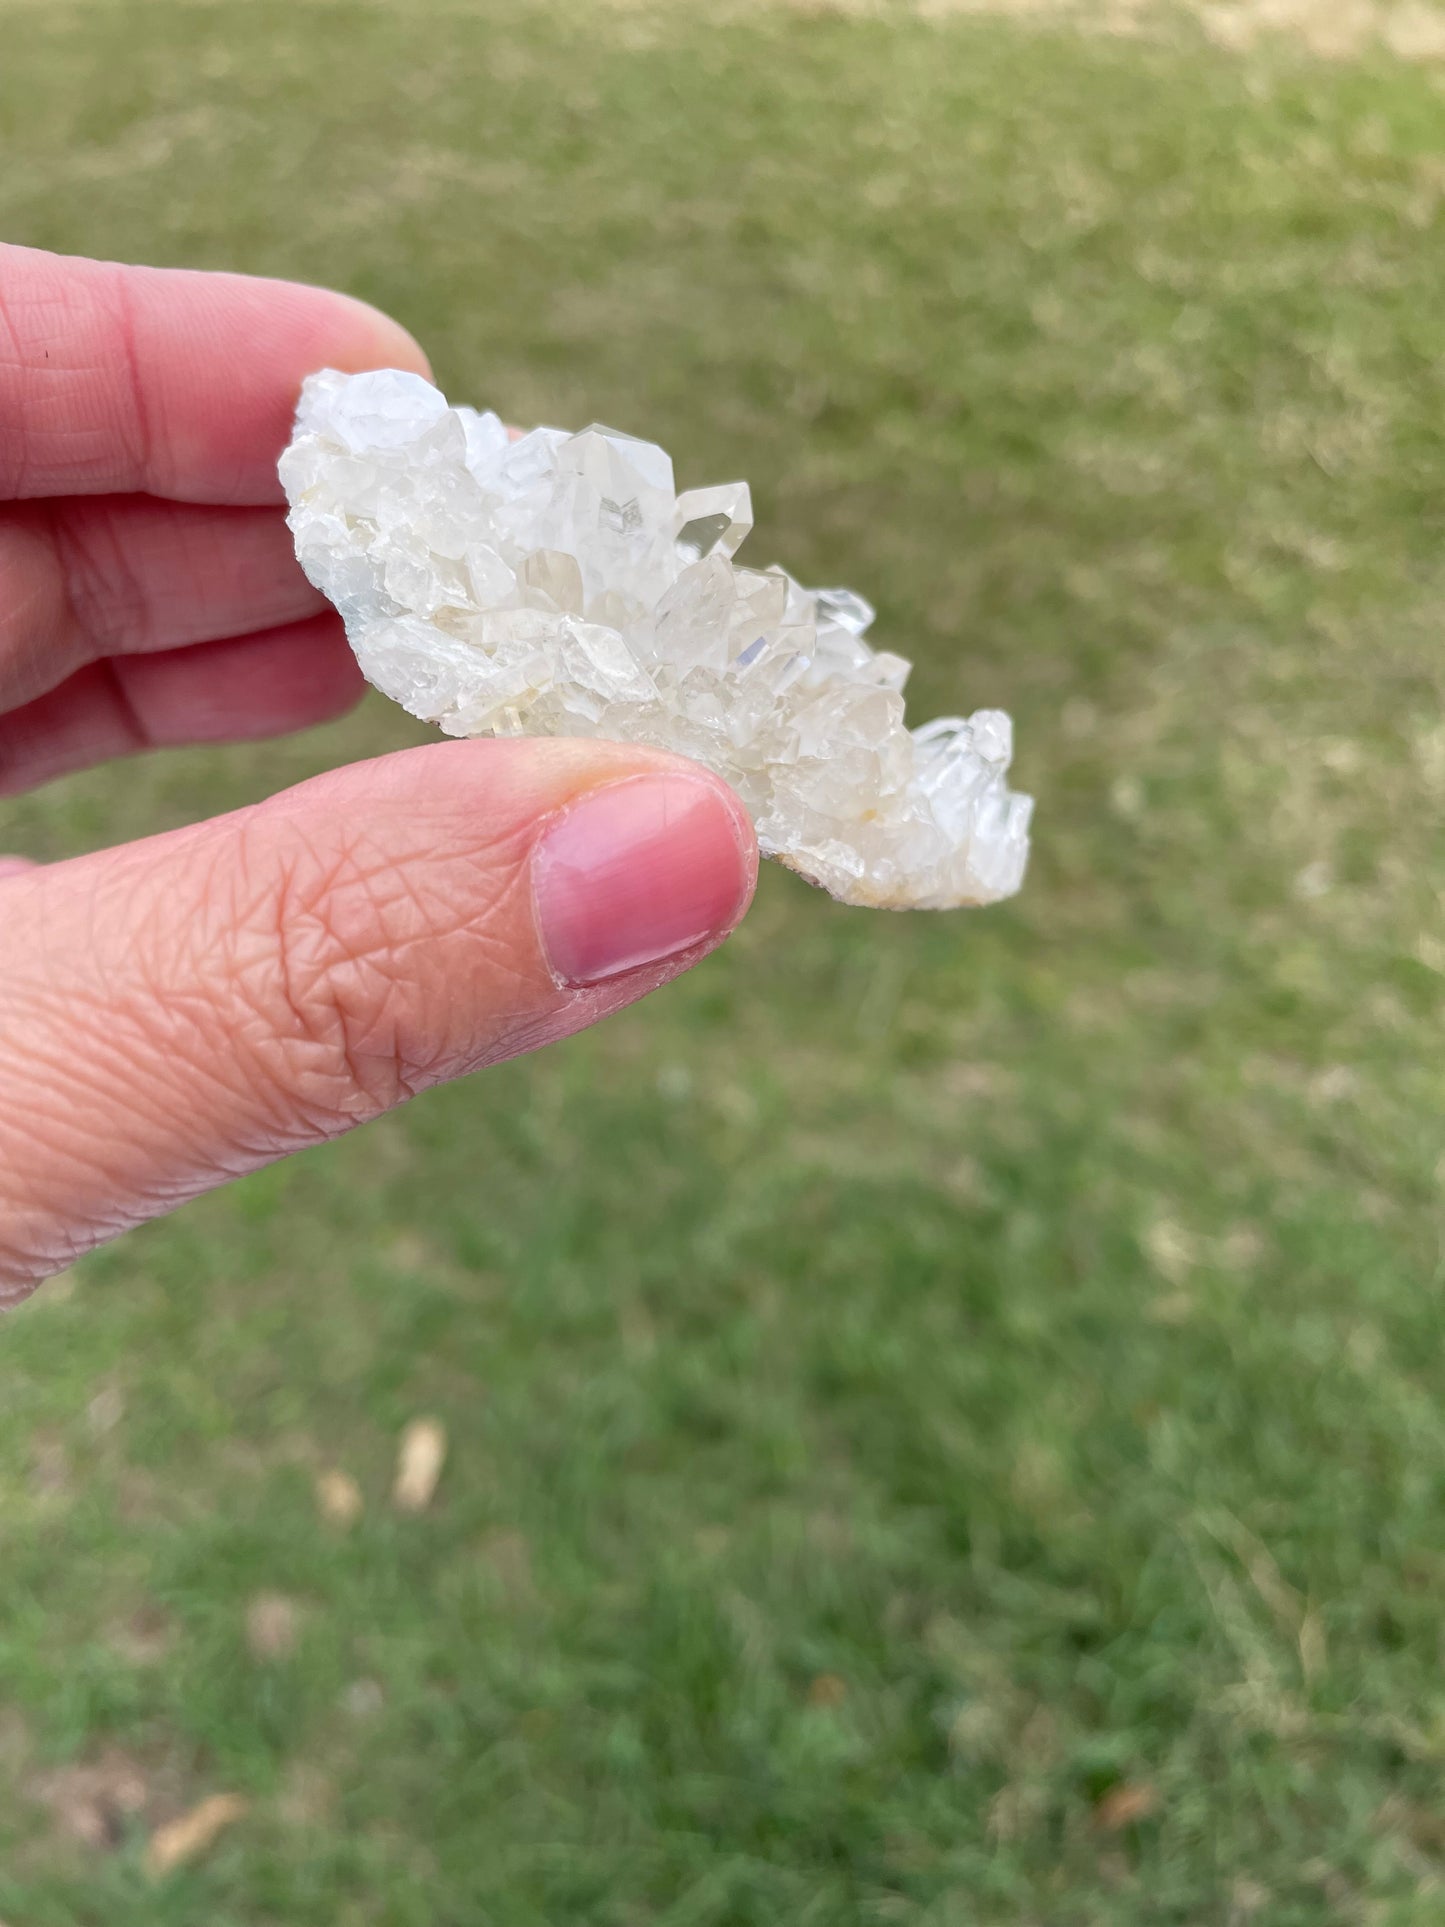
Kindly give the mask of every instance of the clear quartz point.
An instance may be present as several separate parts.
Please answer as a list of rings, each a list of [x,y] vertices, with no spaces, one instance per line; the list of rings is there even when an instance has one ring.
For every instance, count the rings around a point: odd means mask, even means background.
[[[731,559],[753,528],[753,516],[750,491],[745,481],[687,491],[677,498],[675,511],[676,543],[684,561],[700,560],[717,550]]]
[[[864,598],[847,589],[834,588],[815,591],[820,619],[830,622],[854,635],[861,636],[868,630],[875,618],[875,610]]]
[[[780,569],[752,570],[733,561],[754,523],[746,483],[675,492],[672,460],[658,447],[596,424],[576,434],[540,427],[513,442],[497,415],[453,407],[422,377],[392,369],[348,376],[326,369],[305,382],[293,438],[280,463],[298,556],[310,580],[337,605],[363,673],[410,712],[457,736],[536,734],[594,736],[671,748],[705,763],[732,784],[753,816],[762,849],[847,903],[895,908],[944,908],[993,902],[1018,890],[1027,861],[1032,800],[1007,789],[1013,730],[1004,712],[989,709],[906,728],[902,693],[909,662],[866,642],[875,611],[848,589],[807,590]]]

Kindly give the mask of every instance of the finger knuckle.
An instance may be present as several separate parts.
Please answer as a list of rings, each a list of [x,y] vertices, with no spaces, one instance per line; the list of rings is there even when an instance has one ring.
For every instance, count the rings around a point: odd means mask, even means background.
[[[54,513],[49,517],[49,536],[73,634],[83,659],[93,660],[119,652],[148,631],[150,611],[147,594],[114,519],[107,514],[91,514],[83,508],[65,515]]]
[[[7,434],[0,442],[0,496],[19,497],[55,494],[58,479],[104,478],[113,470],[119,450],[136,473],[147,473],[152,438],[150,412],[137,346],[129,270],[39,255],[18,258],[7,249],[0,274],[0,410],[7,420]]]
[[[319,841],[297,834],[279,852],[269,838],[265,851],[239,865],[245,899],[229,916],[231,958],[227,973],[240,995],[254,1074],[312,1131],[328,1132],[379,1113],[412,1093],[410,1040],[414,1025],[414,990],[401,963],[408,943],[417,937],[416,907],[397,868],[369,849],[363,832],[348,832]]]

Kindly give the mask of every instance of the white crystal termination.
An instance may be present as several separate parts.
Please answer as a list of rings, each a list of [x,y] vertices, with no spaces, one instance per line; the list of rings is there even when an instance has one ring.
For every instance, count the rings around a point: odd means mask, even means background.
[[[363,673],[385,694],[453,736],[534,734],[596,737],[658,746],[699,760],[733,785],[753,817],[762,849],[847,903],[903,909],[985,904],[1013,894],[1025,872],[1032,799],[1008,791],[1011,719],[995,709],[906,728],[902,692],[910,663],[864,641],[874,611],[849,590],[806,591],[779,568],[755,572],[733,560],[753,522],[746,483],[675,493],[672,462],[661,448],[596,426],[575,434],[541,426],[514,442],[497,416],[455,406],[419,376],[394,370],[347,376],[326,369],[305,382],[293,439],[280,464],[298,556],[310,580],[337,606]]]

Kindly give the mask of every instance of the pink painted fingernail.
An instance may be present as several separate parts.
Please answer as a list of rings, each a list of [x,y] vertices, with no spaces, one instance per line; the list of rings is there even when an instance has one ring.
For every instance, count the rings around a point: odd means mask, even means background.
[[[29,859],[12,856],[0,856],[0,880],[29,871],[37,866]]]
[[[566,810],[547,831],[533,858],[534,901],[543,948],[556,978],[567,986],[587,986],[679,953],[728,932],[743,913],[755,882],[756,860],[752,831],[740,804],[725,786],[705,776],[668,772],[628,778],[586,794]]]

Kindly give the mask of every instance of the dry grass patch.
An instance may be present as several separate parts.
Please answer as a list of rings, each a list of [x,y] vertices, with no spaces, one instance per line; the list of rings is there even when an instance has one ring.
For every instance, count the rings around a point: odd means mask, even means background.
[[[1428,0],[729,0],[728,11],[738,14],[774,10],[806,16],[885,19],[903,14],[934,20],[974,16],[1003,18],[1043,25],[1066,25],[1087,32],[1157,38],[1188,24],[1216,45],[1243,52],[1273,38],[1296,42],[1312,55],[1328,59],[1355,59],[1379,49],[1412,62],[1445,63],[1445,10]],[[663,9],[678,0],[605,0],[616,10],[634,13]]]

